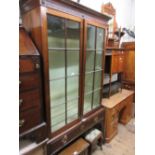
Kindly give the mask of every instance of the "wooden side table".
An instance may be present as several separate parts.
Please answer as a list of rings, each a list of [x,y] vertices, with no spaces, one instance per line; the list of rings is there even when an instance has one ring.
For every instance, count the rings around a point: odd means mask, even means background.
[[[118,126],[118,122],[121,122],[123,124],[127,124],[130,120],[132,118],[133,102],[134,95],[134,91],[130,91],[128,90],[122,89],[122,91],[112,96],[108,99],[104,99],[102,100],[102,104],[105,108],[105,138],[106,142],[110,142],[115,135],[117,134]]]

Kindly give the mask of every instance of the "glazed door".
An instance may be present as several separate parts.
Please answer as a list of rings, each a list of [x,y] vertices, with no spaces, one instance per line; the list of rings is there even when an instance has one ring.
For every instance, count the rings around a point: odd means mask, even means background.
[[[55,13],[55,15],[48,14],[47,17],[48,40],[48,52],[49,74],[49,78],[50,100],[50,110],[51,128],[51,132],[57,131],[66,125],[78,119],[79,117],[79,100],[80,87],[79,85],[81,69],[80,71],[81,51],[81,41],[82,22],[79,18],[77,19],[71,16],[65,16],[59,12],[59,14]]]
[[[84,98],[83,114],[85,114],[94,109],[100,106],[101,102],[102,84],[103,66],[104,56],[104,51],[105,45],[104,47],[105,41],[105,28],[98,24],[97,24],[86,22],[85,25],[85,39],[84,56],[85,60],[84,61],[85,66],[84,67],[84,72],[85,76],[84,83],[84,95],[83,100]]]

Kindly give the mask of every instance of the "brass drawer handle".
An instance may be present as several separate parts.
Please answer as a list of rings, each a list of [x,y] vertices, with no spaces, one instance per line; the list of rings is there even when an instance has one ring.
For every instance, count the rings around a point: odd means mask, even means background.
[[[97,118],[99,117],[95,117],[94,120],[95,123],[97,123],[99,119]]]
[[[64,135],[63,139],[62,140],[62,141],[64,144],[67,143],[68,138],[67,135]]]
[[[19,120],[19,127],[22,127],[25,122],[25,120],[23,119],[21,120]]]
[[[19,81],[19,85],[23,82]]]
[[[39,69],[40,67],[40,66],[37,62],[36,64],[36,69]]]
[[[19,105],[20,107],[23,102],[23,99],[19,99]]]

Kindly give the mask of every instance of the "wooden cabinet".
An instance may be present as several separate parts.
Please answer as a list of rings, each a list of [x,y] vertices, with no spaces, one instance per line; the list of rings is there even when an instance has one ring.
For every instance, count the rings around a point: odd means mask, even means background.
[[[118,122],[121,122],[123,124],[127,124],[130,120],[132,117],[133,102],[133,98],[134,92],[123,89],[122,92],[118,93],[114,95],[109,99],[103,99],[102,102],[103,102],[102,104],[105,108],[105,138],[106,142],[110,142],[115,135],[117,134],[118,130]]]
[[[103,90],[103,97],[109,97],[114,94],[118,92],[119,92],[120,89],[122,89],[122,77],[124,70],[124,53],[123,49],[117,48],[107,48],[105,59],[105,69],[104,73]]]
[[[48,127],[48,135],[49,139],[48,146],[48,154],[55,154],[62,146],[66,145],[78,136],[82,128],[84,132],[98,123],[103,127],[101,119],[104,119],[98,117],[98,111],[103,117],[104,111],[101,106],[103,73],[104,67],[105,39],[106,30],[108,26],[107,23],[110,18],[108,16],[99,13],[72,1],[42,0],[36,0],[35,2],[31,0],[27,2],[21,0],[21,9],[23,25],[31,36],[40,52],[42,58],[43,64],[44,91],[46,110],[46,119]],[[65,131],[68,131],[66,136]]]
[[[45,139],[46,137],[46,133],[44,133],[46,130],[46,123],[44,122],[43,111],[43,101],[42,96],[41,97],[42,92],[41,69],[40,56],[36,48],[26,32],[23,27],[20,27],[19,32],[19,38],[20,36],[19,43],[19,91],[19,128],[20,138],[26,137],[27,138],[33,139],[37,142],[41,142],[40,141]]]

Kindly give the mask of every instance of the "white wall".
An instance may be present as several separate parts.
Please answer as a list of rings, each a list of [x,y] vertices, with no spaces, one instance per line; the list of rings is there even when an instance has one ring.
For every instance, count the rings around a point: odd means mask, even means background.
[[[135,10],[134,12],[135,6],[135,0],[80,0],[80,4],[84,5],[93,9],[99,12],[101,12],[101,5],[104,3],[106,3],[110,1],[113,5],[116,10],[116,19],[119,27],[133,28],[135,24],[134,19],[134,14]],[[75,1],[77,0],[73,0]]]

